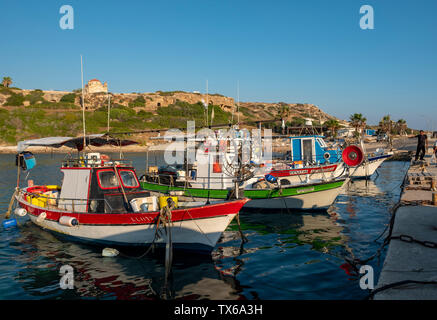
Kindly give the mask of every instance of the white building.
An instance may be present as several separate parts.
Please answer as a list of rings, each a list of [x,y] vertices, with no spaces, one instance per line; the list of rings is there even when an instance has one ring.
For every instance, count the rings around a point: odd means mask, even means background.
[[[103,84],[97,79],[91,79],[93,80],[89,80],[88,84],[86,84],[84,89],[85,93],[89,94],[94,93],[107,93],[108,91],[107,83],[106,82]]]

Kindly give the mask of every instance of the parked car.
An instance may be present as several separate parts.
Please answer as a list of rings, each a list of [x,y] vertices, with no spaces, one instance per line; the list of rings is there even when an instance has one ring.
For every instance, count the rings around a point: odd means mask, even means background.
[[[387,134],[386,133],[382,133],[378,135],[377,138],[377,142],[386,141],[388,141],[388,137],[389,138]]]

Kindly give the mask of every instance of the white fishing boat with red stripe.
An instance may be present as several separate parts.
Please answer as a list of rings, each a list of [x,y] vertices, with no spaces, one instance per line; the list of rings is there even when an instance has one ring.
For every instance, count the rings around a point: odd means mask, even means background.
[[[308,136],[299,136],[289,137],[290,143],[290,149],[285,160],[275,162],[272,166],[269,174],[279,179],[284,184],[291,184],[311,180],[325,180],[334,179],[339,177],[346,173],[347,167],[349,177],[353,179],[369,178],[379,168],[382,163],[393,155],[393,152],[386,152],[382,149],[378,149],[372,154],[365,154],[365,149],[362,143],[360,147],[363,158],[359,161],[346,163],[344,158],[348,158],[350,151],[354,155],[358,151],[354,148],[350,148],[346,152],[338,146],[329,147],[324,140],[323,136],[313,135]]]
[[[209,252],[214,248],[222,233],[249,199],[243,199],[231,201],[201,202],[182,202],[176,197],[153,196],[148,192],[141,189],[135,170],[129,161],[112,159],[96,152],[76,159],[64,160],[60,169],[63,174],[61,186],[54,185],[32,186],[17,189],[15,196],[18,203],[15,213],[22,216],[27,214],[33,223],[62,237],[69,239],[107,246],[149,246],[153,243],[158,246],[166,244],[166,237],[160,236],[157,230],[164,222],[171,234],[171,240],[174,249],[202,252]],[[77,141],[78,150],[82,149],[80,137]],[[55,147],[69,144],[65,143],[50,144]],[[24,145],[46,145],[40,142],[37,144],[28,143]],[[92,144],[92,139],[88,141]]]

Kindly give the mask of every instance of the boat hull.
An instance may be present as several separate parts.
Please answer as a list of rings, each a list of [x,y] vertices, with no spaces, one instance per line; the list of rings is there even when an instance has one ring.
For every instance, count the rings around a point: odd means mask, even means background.
[[[362,164],[359,166],[350,168],[350,177],[354,179],[361,179],[366,178],[372,176],[384,161],[391,157],[391,155],[385,155],[381,156],[372,158],[369,158],[367,162]]]
[[[245,189],[242,196],[251,200],[244,205],[244,208],[266,208],[279,209],[283,208],[287,209],[310,210],[325,210],[334,202],[346,180],[347,179],[338,179],[332,181],[309,184],[303,184],[298,186],[269,189]],[[186,199],[190,199],[198,200],[207,198],[212,199],[222,199],[228,196],[229,190],[223,189],[204,189],[186,188],[163,185],[153,183],[145,182],[141,185],[146,190],[154,192],[163,192],[178,191],[183,192]]]
[[[70,240],[90,243],[105,246],[148,246],[154,242],[157,246],[165,245],[167,238],[163,230],[161,237],[154,241],[157,226],[156,219],[159,213],[115,214],[94,214],[65,212],[36,206],[24,200],[26,197],[17,197],[18,202],[21,207],[26,209],[31,221],[38,226]],[[182,209],[174,209],[172,213],[173,222],[171,228],[172,243],[175,249],[209,253],[215,246],[221,235],[241,208],[249,200],[243,199],[236,201],[202,207]],[[67,226],[58,222],[61,216],[75,217],[80,223],[76,226]],[[45,211],[46,218],[42,220],[40,216]]]
[[[309,186],[303,186],[299,188],[293,188],[293,195],[288,195],[287,189],[283,189],[283,195],[272,194],[270,197],[256,198],[253,196],[251,201],[245,204],[244,208],[274,209],[301,210],[315,211],[316,210],[326,210],[330,207],[342,190],[343,187],[347,180],[341,180],[339,181]],[[245,195],[250,196],[246,191]]]
[[[292,169],[282,170],[272,170],[269,174],[277,178],[282,181],[285,179],[292,184],[297,183],[301,183],[307,180],[328,180],[336,178],[340,176],[345,172],[345,168],[342,162],[328,165],[319,166],[303,168]]]

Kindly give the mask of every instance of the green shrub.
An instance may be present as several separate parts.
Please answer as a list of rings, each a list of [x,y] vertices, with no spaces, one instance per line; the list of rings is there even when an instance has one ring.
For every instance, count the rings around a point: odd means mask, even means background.
[[[12,93],[11,94],[8,98],[5,104],[3,105],[8,106],[22,106],[24,102],[25,99],[23,95],[22,94],[18,94]]]
[[[154,115],[152,114],[154,113],[146,111],[142,110],[140,110],[137,114],[137,116],[144,118],[150,118]]]
[[[239,109],[240,112],[244,114],[243,115],[247,117],[252,118],[254,117],[253,113],[249,108],[240,106]]]
[[[158,107],[157,111],[158,115],[165,116],[181,117],[191,119],[202,118],[204,113],[204,107],[201,102],[194,104],[189,104],[188,102],[178,101],[175,104],[171,104],[166,107]]]
[[[305,119],[297,117],[293,117],[292,121],[290,122],[290,126],[296,127],[301,126],[303,126],[305,123]]]
[[[0,93],[2,94],[9,95],[14,94],[9,88],[2,86],[0,88]]]
[[[134,107],[144,107],[145,105],[146,100],[145,99],[143,96],[140,96],[136,98],[133,102],[129,102],[129,107],[133,108]]]
[[[181,91],[157,91],[155,92],[162,96],[172,96],[175,94],[173,93],[179,92],[183,92]]]
[[[37,89],[33,91],[32,91],[23,98],[31,103],[29,104],[35,104],[39,101],[44,102],[48,102],[43,98],[43,94],[42,90]]]
[[[75,102],[76,94],[74,93],[70,93],[65,95],[60,99],[60,102],[74,103]]]
[[[41,109],[81,109],[81,107],[76,105],[72,103],[65,102],[61,102],[55,103],[57,102],[53,102],[43,101],[45,102],[30,105],[28,108]]]

